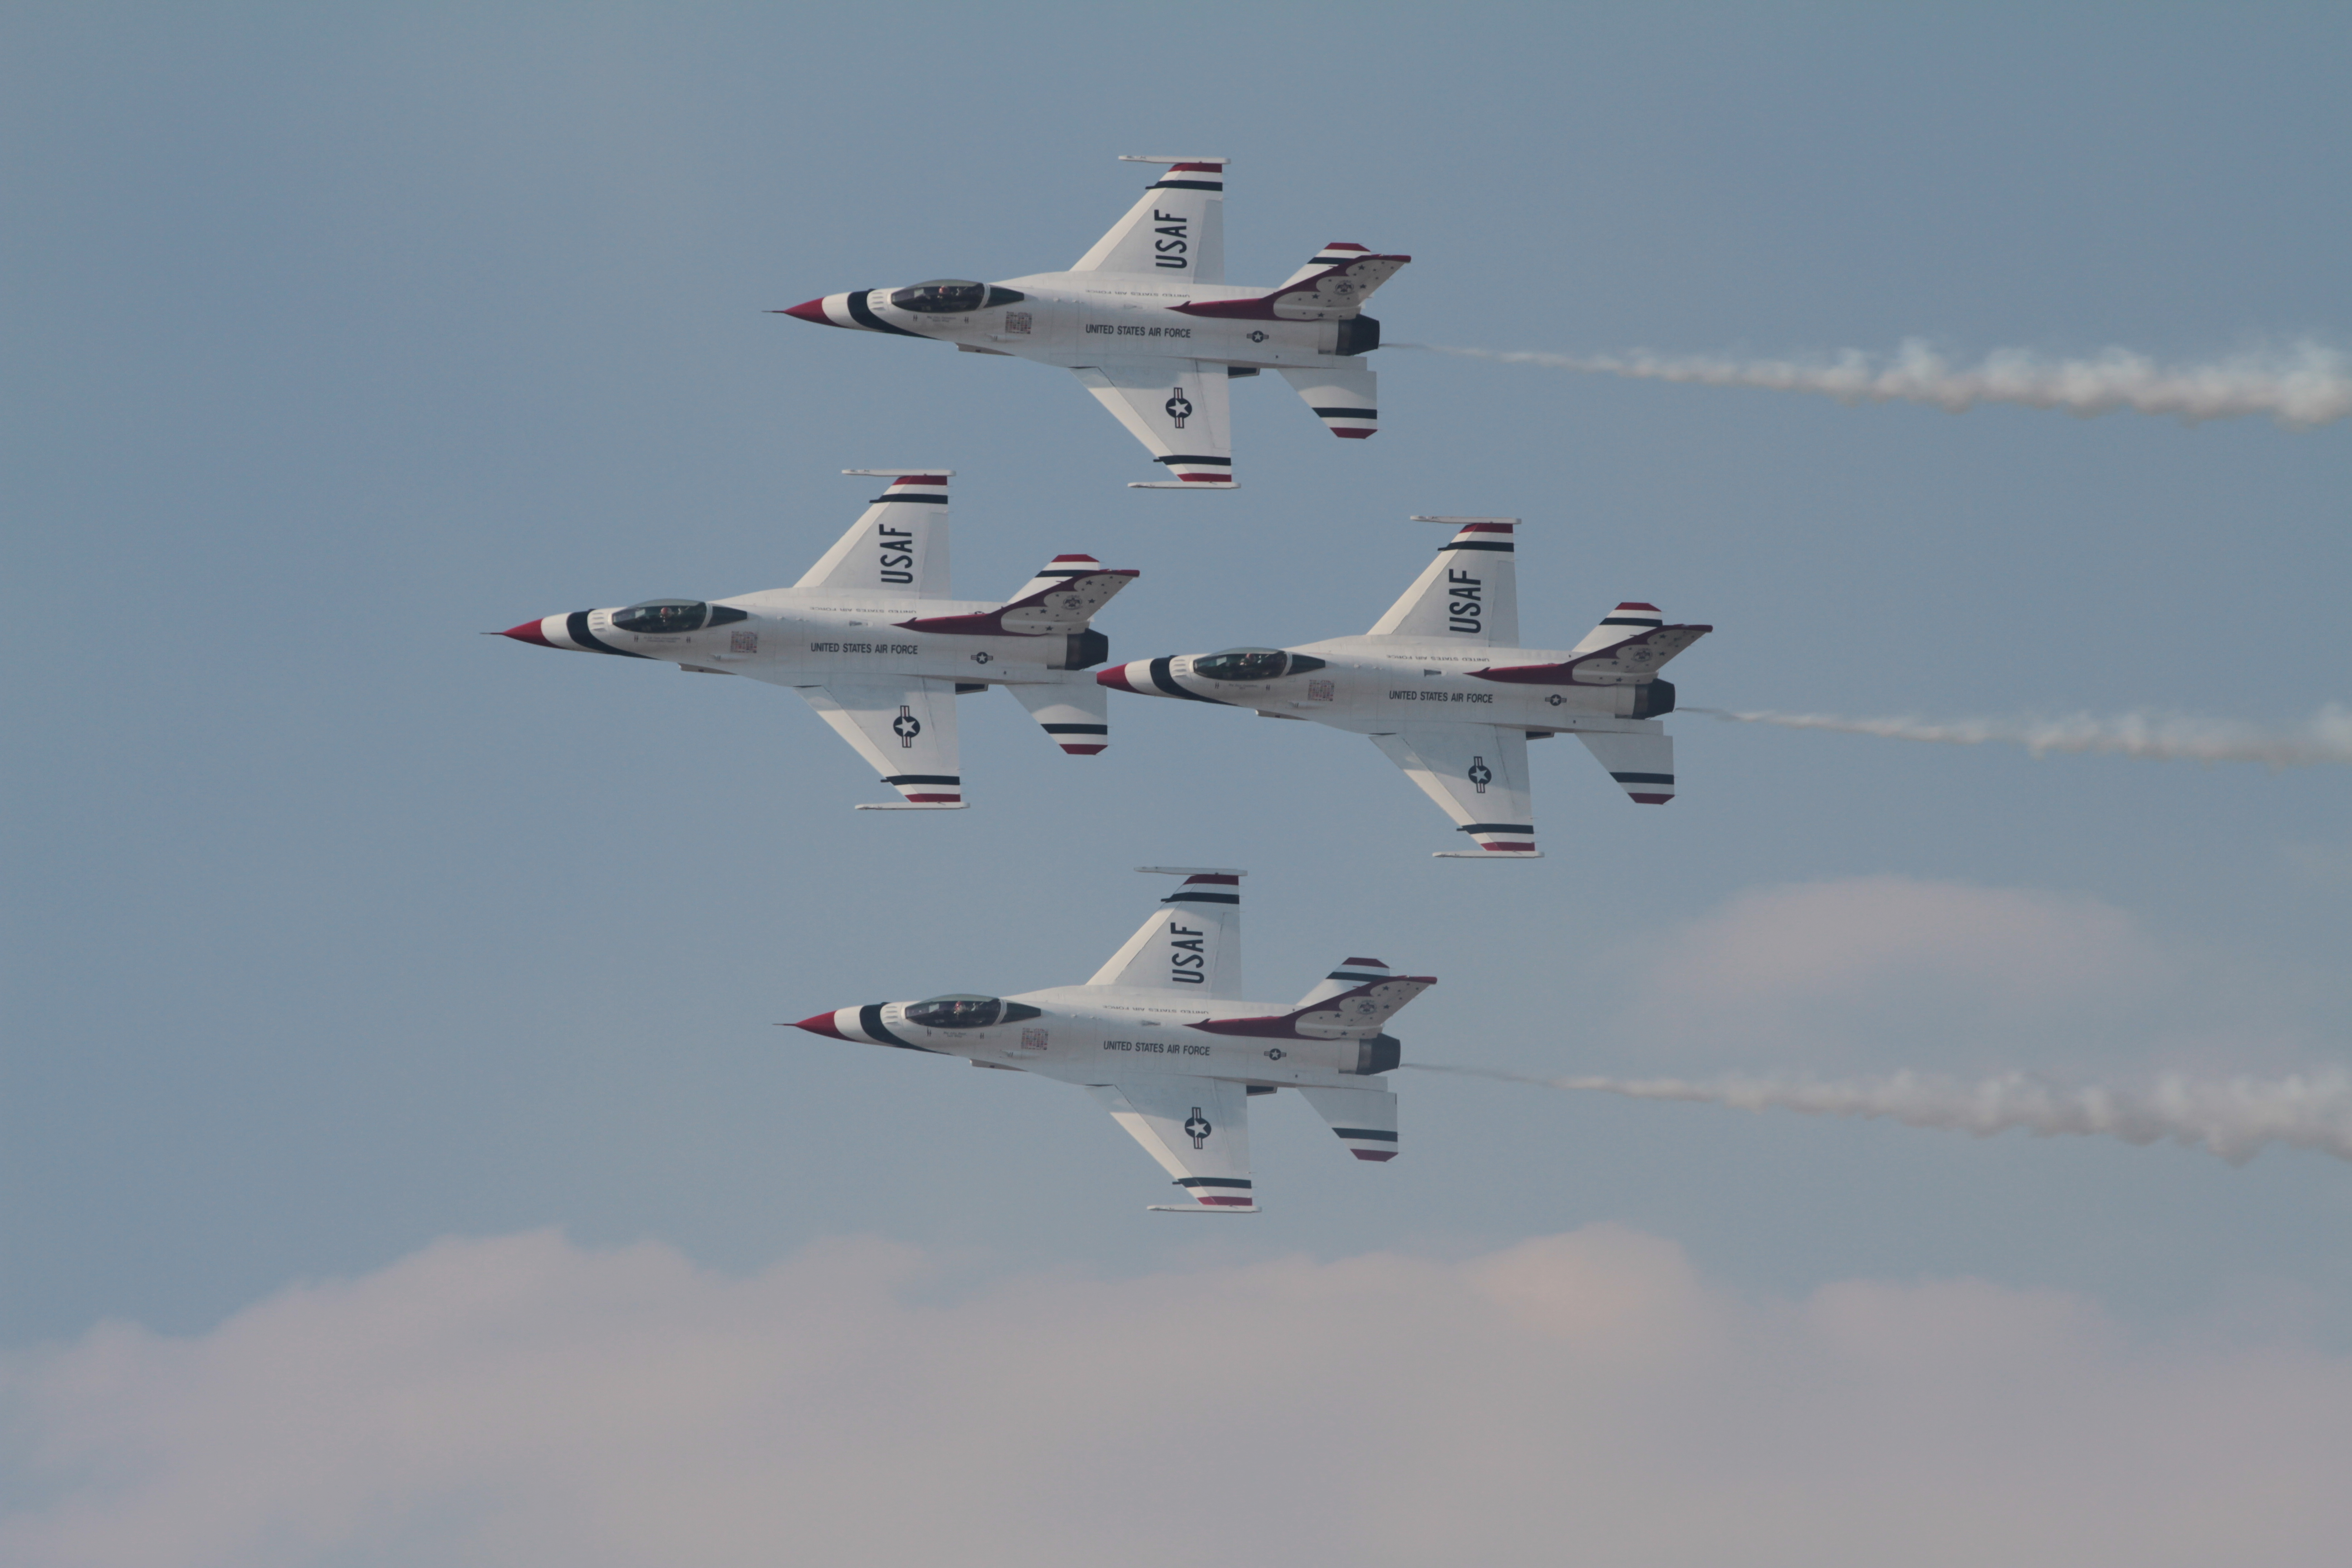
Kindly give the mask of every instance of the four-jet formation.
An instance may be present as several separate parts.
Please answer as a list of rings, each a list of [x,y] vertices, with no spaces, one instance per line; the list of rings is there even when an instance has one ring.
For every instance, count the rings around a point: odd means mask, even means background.
[[[1238,869],[1148,867],[1139,870],[1183,876],[1183,884],[1087,983],[1005,996],[958,994],[835,1009],[798,1021],[799,1028],[841,1040],[961,1057],[976,1066],[1030,1072],[1085,1088],[1185,1190],[1192,1203],[1150,1206],[1163,1212],[1257,1213],[1250,1173],[1246,1107],[1249,1098],[1287,1088],[1298,1090],[1359,1160],[1384,1162],[1397,1153],[1397,1100],[1381,1076],[1400,1064],[1401,1043],[1382,1031],[1387,1021],[1435,979],[1391,973],[1379,960],[1349,957],[1291,1006],[1242,1000]]]
[[[1652,604],[1622,602],[1570,650],[1552,651],[1519,647],[1512,518],[1415,517],[1413,521],[1455,524],[1457,531],[1425,571],[1367,634],[1284,648],[1247,647],[1129,662],[1097,672],[1097,682],[1128,692],[1235,707],[1267,717],[1307,720],[1368,735],[1480,848],[1436,853],[1448,858],[1537,858],[1526,742],[1564,732],[1576,734],[1635,803],[1664,804],[1675,793],[1672,740],[1657,719],[1675,709],[1675,687],[1658,677],[1665,664],[1713,627],[1666,624]]]
[[[1234,489],[1228,391],[1229,379],[1277,370],[1338,437],[1366,438],[1377,428],[1377,377],[1361,357],[1380,346],[1380,323],[1361,311],[1371,294],[1412,258],[1375,254],[1354,243],[1329,244],[1278,287],[1227,285],[1223,280],[1223,209],[1224,158],[1137,156],[1123,161],[1171,165],[1128,214],[1067,271],[1036,273],[995,283],[953,279],[828,295],[778,312],[820,324],[951,342],[963,352],[1018,357],[1068,368],[1174,478],[1131,488]]]
[[[713,601],[656,598],[623,607],[553,615],[509,628],[501,635],[544,647],[670,662],[692,672],[741,675],[794,689],[904,799],[860,805],[859,810],[960,809],[965,805],[958,763],[955,697],[1003,685],[1069,755],[1098,754],[1108,744],[1108,695],[1084,673],[1108,658],[1108,642],[1090,619],[1139,574],[1103,568],[1092,555],[1060,554],[1005,602],[958,602],[950,598],[947,470],[851,469],[892,480],[849,530],[793,586]]]

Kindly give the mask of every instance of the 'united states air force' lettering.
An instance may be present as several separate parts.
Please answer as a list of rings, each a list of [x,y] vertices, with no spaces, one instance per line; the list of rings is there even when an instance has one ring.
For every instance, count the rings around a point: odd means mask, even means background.
[[[1171,940],[1171,984],[1204,984],[1205,953],[1202,930],[1183,927],[1171,921],[1169,930]]]
[[[914,579],[909,569],[913,563],[910,542],[914,536],[912,531],[895,529],[885,525],[877,527],[877,541],[880,551],[880,580],[886,584],[910,584]]]

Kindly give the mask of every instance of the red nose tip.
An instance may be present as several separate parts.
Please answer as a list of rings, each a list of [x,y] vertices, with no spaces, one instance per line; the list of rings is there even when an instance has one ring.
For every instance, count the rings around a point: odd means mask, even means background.
[[[818,298],[774,313],[780,313],[820,324],[833,324],[824,312],[823,298]]]
[[[541,620],[535,619],[508,629],[499,635],[544,647],[553,647],[542,633]]]
[[[1104,687],[1133,693],[1135,689],[1125,679],[1125,665],[1117,665],[1098,671],[1095,678],[1097,684]]]
[[[839,1039],[847,1039],[834,1023],[835,1014],[829,1011],[798,1021],[793,1026],[810,1032]]]

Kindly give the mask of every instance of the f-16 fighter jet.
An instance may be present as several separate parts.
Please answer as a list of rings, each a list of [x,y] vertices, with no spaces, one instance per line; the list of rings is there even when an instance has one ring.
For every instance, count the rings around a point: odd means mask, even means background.
[[[1433,562],[1367,634],[1283,648],[1248,647],[1130,662],[1097,672],[1098,683],[1133,693],[1232,706],[1273,718],[1302,719],[1366,734],[1480,847],[1436,853],[1443,858],[1538,858],[1527,763],[1527,741],[1573,732],[1637,804],[1664,804],[1675,793],[1673,743],[1657,720],[1675,709],[1675,687],[1658,676],[1665,664],[1713,627],[1665,624],[1655,605],[1621,603],[1570,650],[1556,651],[1518,647],[1512,518],[1415,517],[1457,528]]]
[[[962,352],[1021,357],[1069,369],[1173,477],[1131,488],[1234,489],[1228,380],[1276,369],[1338,437],[1368,438],[1377,426],[1376,374],[1360,357],[1380,346],[1380,322],[1360,313],[1367,300],[1412,258],[1375,254],[1352,242],[1328,244],[1279,287],[1226,285],[1222,234],[1224,158],[1138,156],[1124,161],[1171,165],[1121,220],[1068,270],[1039,273],[992,283],[950,279],[828,295],[779,312],[820,324],[952,342]]]
[[[553,615],[512,627],[499,635],[544,647],[671,662],[690,672],[743,675],[795,689],[904,799],[856,806],[858,810],[961,809],[965,804],[958,764],[956,697],[1002,684],[1069,755],[1098,754],[1108,744],[1108,696],[1085,672],[1108,658],[1108,642],[1090,618],[1139,574],[1105,569],[1089,554],[1058,555],[1004,603],[950,599],[947,470],[844,469],[844,473],[890,478],[885,491],[793,586],[713,601],[656,598],[623,607]]]
[[[1435,978],[1394,974],[1377,960],[1349,957],[1291,1006],[1243,1000],[1239,933],[1239,869],[1148,867],[1139,870],[1183,876],[1182,885],[1087,983],[1002,997],[965,994],[839,1008],[805,1018],[793,1026],[832,1038],[965,1058],[977,1067],[1023,1070],[1083,1087],[1152,1155],[1193,1201],[1150,1207],[1160,1212],[1257,1213],[1250,1174],[1246,1106],[1249,1097],[1297,1089],[1359,1160],[1384,1162],[1397,1153],[1396,1099],[1381,1075],[1399,1066],[1401,1047],[1382,1026]]]

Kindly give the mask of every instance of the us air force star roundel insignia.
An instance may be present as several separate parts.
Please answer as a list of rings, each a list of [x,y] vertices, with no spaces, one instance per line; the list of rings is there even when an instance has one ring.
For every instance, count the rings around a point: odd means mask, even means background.
[[[910,749],[922,729],[920,721],[912,716],[910,707],[902,705],[898,716],[892,721],[892,730],[900,739],[902,749]]]
[[[1481,756],[1474,756],[1466,775],[1475,787],[1476,793],[1485,794],[1493,777],[1492,772],[1486,765]]]
[[[1281,1048],[1277,1047],[1267,1049],[1265,1054],[1268,1060],[1278,1061],[1285,1058],[1286,1053]]]
[[[1193,412],[1193,405],[1183,395],[1181,387],[1171,388],[1171,397],[1162,405],[1177,428],[1183,428],[1186,421]]]
[[[971,657],[973,662],[982,665],[992,662],[992,656],[984,650],[973,653]]]
[[[1254,331],[1247,334],[1249,341],[1255,342],[1264,342],[1266,339],[1267,335],[1264,331]]]
[[[1557,707],[1564,703],[1564,697],[1558,693],[1551,693],[1545,700],[1548,705]]]
[[[1213,1125],[1204,1118],[1201,1108],[1196,1106],[1192,1110],[1191,1116],[1183,1125],[1183,1131],[1192,1139],[1193,1147],[1197,1150],[1203,1147],[1206,1138],[1213,1132]]]

